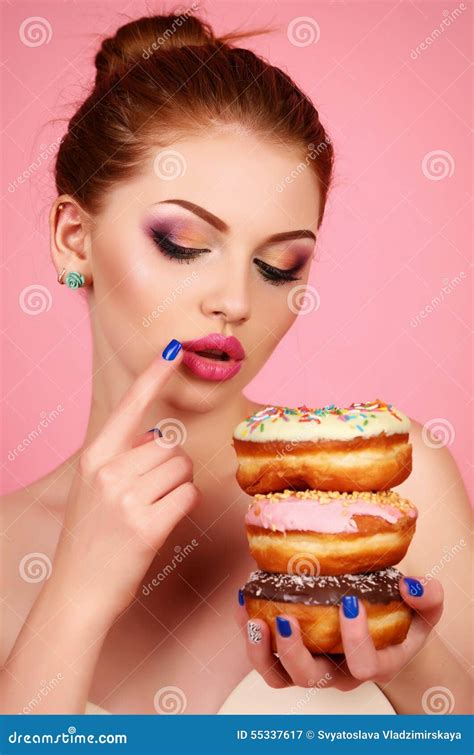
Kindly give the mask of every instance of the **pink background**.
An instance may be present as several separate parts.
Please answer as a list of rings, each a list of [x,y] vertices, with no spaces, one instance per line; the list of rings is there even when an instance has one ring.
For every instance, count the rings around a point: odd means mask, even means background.
[[[469,5],[455,2],[229,2],[222,0],[206,3],[200,13],[221,33],[241,26],[279,25],[279,31],[244,43],[287,71],[313,99],[334,142],[337,157],[336,180],[327,209],[311,280],[321,304],[312,314],[301,315],[268,364],[245,391],[256,401],[289,405],[344,404],[378,397],[394,403],[423,424],[435,418],[447,429],[450,447],[469,485],[471,416],[470,333],[471,165],[470,122],[472,105],[470,76],[472,7],[465,10],[419,54],[412,53],[455,8]],[[4,164],[2,173],[3,223],[2,291],[3,433],[2,444],[3,492],[13,490],[50,471],[79,446],[86,426],[90,395],[91,353],[86,304],[71,291],[58,285],[49,255],[48,210],[54,195],[52,176],[53,159],[38,156],[63,134],[72,104],[84,98],[93,75],[93,57],[102,35],[111,36],[118,26],[140,15],[171,10],[173,5],[125,2],[120,3],[20,2],[3,6]],[[23,44],[18,33],[23,20],[32,16],[45,17],[53,33],[49,42],[33,47]],[[289,22],[306,15],[318,23],[320,39],[304,46],[293,45],[286,34]],[[41,286],[50,308],[34,317],[20,307],[20,295],[27,286]],[[441,149],[451,174],[445,177],[422,170],[424,156]],[[55,420],[46,419],[38,437],[21,453],[13,451],[59,403],[65,408]],[[445,286],[450,290],[426,317],[415,318]],[[17,178],[37,160],[39,165],[21,185]]]

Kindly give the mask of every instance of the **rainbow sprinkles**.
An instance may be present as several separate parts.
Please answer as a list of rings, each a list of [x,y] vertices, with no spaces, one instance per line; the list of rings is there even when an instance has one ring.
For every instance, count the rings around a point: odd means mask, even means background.
[[[243,420],[234,430],[234,438],[245,439],[252,435],[254,440],[258,441],[271,436],[290,439],[290,429],[300,437],[342,437],[355,432],[364,435],[373,435],[382,432],[388,434],[408,432],[410,424],[409,418],[391,404],[377,399],[374,401],[353,403],[344,408],[332,404],[319,408],[315,408],[302,405],[295,408],[284,406],[267,406]],[[302,428],[306,423],[307,429]]]

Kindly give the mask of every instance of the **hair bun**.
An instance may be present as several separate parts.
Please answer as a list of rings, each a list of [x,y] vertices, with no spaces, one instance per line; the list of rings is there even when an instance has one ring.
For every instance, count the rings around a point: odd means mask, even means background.
[[[143,17],[120,27],[114,36],[103,40],[101,47],[95,58],[96,76],[96,85],[101,81],[122,73],[132,64],[148,58],[160,50],[165,50],[187,46],[199,46],[219,43],[219,39],[215,37],[211,28],[208,24],[185,11],[181,13]]]

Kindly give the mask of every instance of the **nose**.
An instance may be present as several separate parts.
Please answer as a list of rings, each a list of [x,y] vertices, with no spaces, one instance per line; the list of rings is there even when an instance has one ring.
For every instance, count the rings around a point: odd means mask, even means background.
[[[250,318],[250,281],[248,273],[243,267],[242,260],[238,270],[227,261],[227,264],[223,264],[220,274],[215,270],[209,273],[212,277],[212,286],[203,299],[201,306],[203,314],[211,318],[219,318],[236,325],[242,324]]]

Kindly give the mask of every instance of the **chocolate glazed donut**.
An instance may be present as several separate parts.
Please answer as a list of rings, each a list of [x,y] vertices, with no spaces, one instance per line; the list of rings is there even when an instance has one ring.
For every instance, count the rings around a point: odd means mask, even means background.
[[[381,571],[364,574],[346,574],[338,576],[320,576],[289,574],[278,574],[257,570],[251,573],[247,582],[242,588],[246,608],[250,617],[265,620],[271,631],[273,653],[277,651],[275,629],[275,617],[281,614],[292,615],[299,620],[304,645],[314,654],[343,654],[339,621],[338,608],[343,596],[349,594],[357,596],[364,604],[367,614],[369,630],[376,649],[381,649],[390,645],[401,643],[405,638],[409,628],[413,611],[403,600],[399,591],[399,579],[404,575],[393,566]]]

